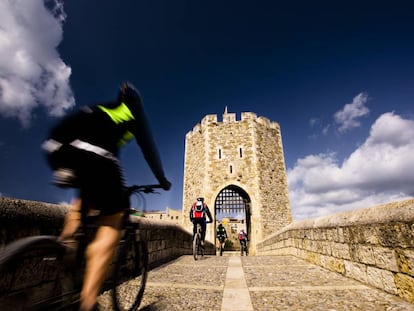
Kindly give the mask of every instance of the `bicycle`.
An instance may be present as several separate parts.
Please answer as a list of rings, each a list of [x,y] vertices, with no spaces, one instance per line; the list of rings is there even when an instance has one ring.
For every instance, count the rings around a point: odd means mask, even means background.
[[[194,235],[193,242],[193,255],[195,260],[199,260],[197,259],[201,256],[202,258],[204,255],[204,248],[201,244],[201,230],[202,232],[201,226],[198,222],[196,225],[196,234]]]
[[[224,247],[225,239],[226,239],[224,235],[220,235],[217,237],[219,241],[219,251],[221,257],[224,251]]]
[[[245,239],[241,240],[240,241],[240,250],[241,256],[244,256],[245,253],[245,256],[248,256],[248,249],[247,240]]]
[[[3,294],[0,300],[3,310],[72,310],[79,306],[79,296],[82,285],[83,274],[85,261],[84,254],[88,242],[97,226],[93,224],[94,216],[82,215],[82,223],[72,242],[59,242],[56,236],[49,236],[45,235],[28,237],[15,241],[6,246],[0,255],[0,290]],[[107,279],[102,290],[103,294],[98,298],[98,302],[112,304],[111,308],[117,311],[131,310],[137,310],[142,299],[146,284],[148,269],[148,251],[145,241],[140,238],[139,223],[132,223],[130,215],[137,210],[129,209],[125,213],[122,237],[120,241]],[[127,188],[127,193],[130,198],[132,194],[140,196],[145,204],[145,200],[142,193],[155,193],[154,188],[161,188],[161,185],[148,185],[144,186],[132,186]]]

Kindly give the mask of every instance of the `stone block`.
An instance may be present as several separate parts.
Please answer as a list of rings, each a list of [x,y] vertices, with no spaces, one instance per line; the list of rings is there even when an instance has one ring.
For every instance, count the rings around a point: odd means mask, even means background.
[[[337,231],[338,235],[337,234],[338,240],[338,242],[343,243],[345,242],[344,232],[344,228],[342,227],[337,227]]]
[[[414,278],[402,273],[397,273],[395,276],[395,282],[399,296],[408,301],[412,303],[414,303]]]
[[[396,256],[395,251],[392,249],[381,247],[373,247],[372,249],[376,267],[384,269],[395,272],[398,272],[398,268]]]
[[[411,221],[411,223],[404,223],[400,225],[401,235],[400,245],[399,246],[403,248],[414,248],[414,225]]]
[[[356,253],[358,261],[359,262],[365,264],[375,265],[375,260],[372,246],[361,245],[357,245],[356,249]]]
[[[366,244],[377,245],[379,244],[378,229],[378,227],[374,224],[372,225],[367,225],[362,227],[362,242]]]
[[[348,260],[350,260],[350,250],[348,244],[342,243],[335,243],[332,247],[332,256],[336,257],[337,258]]]
[[[344,262],[345,268],[345,274],[346,276],[357,280],[362,282],[366,284],[367,282],[367,266],[363,264],[357,263],[350,261],[345,260]]]
[[[332,257],[326,257],[325,260],[325,266],[328,270],[336,272],[341,274],[345,274],[345,269],[344,260]]]
[[[405,240],[401,230],[401,223],[391,223],[389,224],[381,224],[378,233],[379,240],[381,245],[385,247],[391,247],[389,248],[398,247],[404,245],[405,245],[404,240]]]
[[[368,284],[387,292],[393,294],[397,294],[397,289],[395,285],[394,279],[394,275],[392,272],[374,267],[368,266],[367,269],[367,280]]]
[[[400,272],[407,274],[413,277],[414,277],[414,250],[410,249],[397,249],[396,251],[397,263],[399,271]]]

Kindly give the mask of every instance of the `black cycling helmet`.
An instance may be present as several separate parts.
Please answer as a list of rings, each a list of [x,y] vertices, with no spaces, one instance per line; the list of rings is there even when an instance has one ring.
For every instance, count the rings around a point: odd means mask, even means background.
[[[199,197],[198,196],[197,201],[199,201],[203,202],[204,200],[204,198],[203,197]]]
[[[118,94],[118,100],[121,101],[141,101],[141,97],[137,89],[130,83],[125,81],[121,83]]]

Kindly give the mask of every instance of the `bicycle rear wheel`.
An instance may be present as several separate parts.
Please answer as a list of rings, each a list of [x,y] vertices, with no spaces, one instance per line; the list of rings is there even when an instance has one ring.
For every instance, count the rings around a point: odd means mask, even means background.
[[[135,237],[131,235],[126,240],[120,247],[114,264],[112,290],[112,299],[114,310],[121,311],[129,310],[130,311],[137,310],[141,302],[144,293],[148,271],[148,251],[144,241],[135,241]]]
[[[70,303],[73,298],[73,283],[65,270],[64,257],[66,249],[63,245],[56,241],[56,237],[52,236],[38,236],[21,239],[10,244],[5,248],[0,256],[0,296],[0,304],[3,310],[57,310]]]

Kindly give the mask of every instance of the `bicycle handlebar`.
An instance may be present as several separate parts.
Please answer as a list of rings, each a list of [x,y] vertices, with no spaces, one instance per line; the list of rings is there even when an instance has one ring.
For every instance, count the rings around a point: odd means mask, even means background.
[[[134,193],[141,193],[139,192],[148,193],[155,193],[155,190],[153,189],[157,189],[162,188],[162,186],[158,184],[154,184],[152,185],[134,185],[127,187],[126,188],[127,193],[130,195]]]

